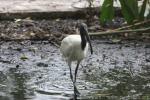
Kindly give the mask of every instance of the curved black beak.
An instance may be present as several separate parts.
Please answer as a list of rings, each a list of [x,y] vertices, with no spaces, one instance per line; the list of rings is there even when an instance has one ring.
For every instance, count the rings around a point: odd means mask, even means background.
[[[93,54],[93,48],[92,47],[90,38],[88,34],[88,31],[86,29],[85,35],[87,39],[87,40],[89,43],[91,54]]]
[[[93,54],[93,49],[91,43],[90,36],[89,38],[87,26],[85,23],[78,23],[76,24],[77,30],[78,28],[80,33],[83,43],[84,41],[84,45],[86,45],[86,42],[88,42],[90,47],[91,54]]]

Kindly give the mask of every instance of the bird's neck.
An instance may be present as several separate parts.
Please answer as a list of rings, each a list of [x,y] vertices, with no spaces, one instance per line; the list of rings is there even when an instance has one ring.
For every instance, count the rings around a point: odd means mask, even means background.
[[[84,50],[86,46],[87,41],[85,35],[82,33],[80,33],[81,39],[81,46],[82,50]]]

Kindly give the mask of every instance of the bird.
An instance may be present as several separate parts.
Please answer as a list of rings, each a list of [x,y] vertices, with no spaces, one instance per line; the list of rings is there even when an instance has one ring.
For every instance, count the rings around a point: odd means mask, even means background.
[[[87,26],[85,23],[77,23],[75,27],[76,31],[76,33],[79,33],[77,34],[69,35],[62,40],[61,43],[60,47],[60,51],[68,64],[70,72],[70,76],[72,83],[73,81],[74,90],[74,94],[76,95],[80,94],[76,86],[76,79],[79,66],[79,65],[83,59],[87,56],[88,52],[88,48],[90,47],[90,51],[92,55],[93,53],[93,49],[91,43],[90,36],[89,38]],[[73,78],[72,69],[72,62],[77,62],[76,68],[75,69],[74,76]]]

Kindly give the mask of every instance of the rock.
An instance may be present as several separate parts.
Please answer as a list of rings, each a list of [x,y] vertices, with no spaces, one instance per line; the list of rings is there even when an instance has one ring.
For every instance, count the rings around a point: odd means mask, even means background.
[[[37,66],[42,67],[48,67],[48,64],[46,64],[42,62],[39,62],[38,61]]]

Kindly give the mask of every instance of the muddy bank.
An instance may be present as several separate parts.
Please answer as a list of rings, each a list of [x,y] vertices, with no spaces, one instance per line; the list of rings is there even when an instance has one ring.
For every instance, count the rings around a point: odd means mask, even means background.
[[[1,21],[0,24],[0,39],[3,40],[35,40],[47,40],[52,41],[58,43],[65,35],[70,34],[75,34],[75,30],[74,32],[73,28],[75,25],[75,21],[71,20],[62,20],[58,19],[54,20],[33,20],[26,18],[28,19],[17,19],[13,21]]]
[[[69,77],[69,73],[68,66],[62,58],[60,53],[59,48],[49,43],[49,41],[30,41],[14,42],[16,41],[5,42],[1,41],[0,44],[0,100],[43,100],[41,99],[49,100],[54,100],[58,99],[68,100],[72,98],[73,94],[73,87],[71,81]],[[89,55],[82,63],[80,67],[77,82],[78,88],[82,95],[78,98],[91,100],[98,99],[108,99],[106,100],[119,99],[125,100],[130,99],[137,99],[150,98],[150,77],[149,79],[150,71],[149,69],[150,65],[150,47],[149,43],[142,42],[138,41],[123,41],[119,43],[115,44],[107,40],[94,39],[92,42],[94,51],[94,55]],[[72,65],[75,66],[75,64]]]
[[[73,88],[72,83],[69,77],[69,72],[68,67],[66,63],[62,58],[59,49],[59,45],[61,40],[67,35],[71,34],[75,34],[74,26],[76,25],[77,20],[68,19],[66,20],[57,19],[53,20],[32,20],[29,18],[24,19],[17,19],[10,21],[0,21],[0,84],[0,100],[43,100],[41,99],[50,100],[48,99],[54,100],[58,99],[68,100],[73,97]],[[150,77],[149,79],[150,71],[149,69],[150,65],[150,46],[148,41],[149,37],[146,39],[140,35],[131,35],[132,39],[129,41],[130,34],[127,37],[125,33],[120,35],[114,35],[95,37],[91,37],[94,50],[94,54],[87,57],[81,64],[79,72],[77,81],[77,85],[82,95],[78,98],[91,100],[98,99],[110,100],[115,99],[120,99],[124,100],[129,99],[137,99],[150,98]],[[110,23],[104,27],[102,27],[97,19],[91,23],[88,28],[89,32],[101,31],[105,31],[109,28],[119,27],[124,21],[120,18],[111,23]],[[78,20],[78,21],[87,23],[86,20]]]
[[[83,19],[76,20],[72,19],[65,19],[45,20],[33,20],[29,18],[23,19],[5,20],[0,21],[0,40],[9,41],[15,40],[13,41],[21,40],[47,40],[52,43],[55,44],[60,44],[60,41],[66,36],[70,34],[76,34],[75,32],[75,28],[74,28],[77,22],[83,22],[88,24],[88,28],[89,32],[99,32],[117,28],[122,26],[124,22],[125,22],[123,18],[117,17],[115,18],[113,22],[110,22],[106,23],[103,27],[100,23],[98,17],[95,16],[94,18],[90,20],[90,22],[89,24],[89,20]],[[125,34],[102,35],[98,36],[104,39],[108,39],[112,40],[117,39],[123,40],[130,39],[140,40],[144,41],[148,41],[150,37],[150,35],[147,33],[136,33],[132,34],[124,33]],[[91,37],[94,38],[96,37]]]
[[[15,41],[20,40],[47,40],[55,43],[60,44],[60,41],[66,36],[72,34],[76,34],[75,32],[75,28],[74,28],[77,22],[85,22],[86,24],[86,20],[77,20],[69,19],[63,20],[65,19],[46,20],[32,20],[29,18],[25,18],[27,19],[22,19],[6,20],[0,21],[0,39],[5,41],[14,40]],[[100,24],[98,20],[96,20],[92,23],[94,24],[90,27],[89,26],[89,31],[95,31],[100,30]]]
[[[27,19],[15,19],[11,21],[0,21],[0,39],[5,40],[25,40],[29,39],[34,40],[47,40],[52,41],[58,43],[67,35],[71,34],[75,34],[75,30],[74,28],[77,22],[85,22],[86,24],[86,20],[76,20],[70,19],[64,20],[60,19],[50,20],[32,20],[29,18],[25,18]],[[99,19],[94,19],[96,20],[92,23],[91,23],[92,25],[88,27],[89,29],[89,31],[98,31],[102,30],[102,29],[98,20]]]

